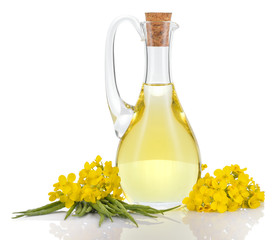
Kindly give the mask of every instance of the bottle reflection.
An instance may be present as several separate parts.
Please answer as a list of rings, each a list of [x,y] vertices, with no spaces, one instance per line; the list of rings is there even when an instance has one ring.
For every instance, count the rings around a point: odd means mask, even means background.
[[[233,212],[227,212],[222,214],[218,213],[209,213],[189,212],[182,218],[183,223],[189,225],[190,230],[191,230],[198,240],[222,240],[243,240],[247,234],[252,228],[259,220],[264,215],[263,206],[256,209],[243,209]]]

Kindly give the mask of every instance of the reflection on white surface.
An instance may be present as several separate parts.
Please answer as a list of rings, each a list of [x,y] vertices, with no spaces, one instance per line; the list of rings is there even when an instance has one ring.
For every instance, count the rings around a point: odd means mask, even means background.
[[[99,217],[95,215],[86,216],[82,218],[72,218],[65,221],[60,221],[56,223],[51,222],[49,226],[50,228],[49,232],[58,239],[63,240],[77,240],[81,239],[85,240],[89,240],[93,239],[97,240],[106,239],[118,240],[155,239],[167,239],[172,237],[172,239],[195,239],[187,226],[183,225],[181,220],[186,214],[178,210],[177,212],[172,212],[163,216],[162,215],[157,218],[150,218],[138,215],[134,215],[135,218],[139,225],[139,229],[134,225],[128,219],[114,218],[114,223],[109,220],[104,221],[100,229],[98,226]]]
[[[196,239],[215,240],[243,240],[247,234],[252,228],[256,224],[257,224],[260,218],[264,216],[263,209],[265,208],[262,206],[256,209],[242,209],[238,211],[232,212],[227,212],[222,214],[218,213],[208,213],[188,212],[184,218],[182,219],[183,223],[188,225],[190,229],[196,237]]]
[[[174,240],[184,240],[182,239],[192,240],[197,239],[193,235],[188,226],[182,223],[181,219],[185,216],[185,213],[181,211],[175,211],[164,214],[164,216],[159,216],[155,221],[162,223],[157,225],[155,224],[149,226],[141,224],[139,228],[129,229],[123,229],[120,240],[150,240],[165,240],[169,239]],[[152,218],[150,221],[154,221]]]
[[[115,217],[112,223],[108,218],[99,229],[98,225],[99,217],[95,214],[89,214],[81,218],[75,217],[71,217],[65,221],[63,219],[66,213],[51,214],[47,216],[43,216],[19,219],[13,222],[18,230],[20,225],[24,228],[24,232],[32,232],[37,227],[38,234],[36,240],[40,235],[48,239],[71,240],[99,240],[103,239],[122,240],[165,240],[169,239],[174,240],[233,240],[241,240],[245,239],[248,233],[259,221],[263,217],[264,206],[257,209],[251,209],[241,210],[234,212],[229,212],[221,214],[217,213],[205,213],[189,212],[182,209],[169,212],[154,219],[138,215],[134,216],[139,225],[139,229],[127,219],[123,219]],[[45,229],[50,234],[46,235]]]
[[[98,225],[94,224],[90,224],[92,223],[87,221],[80,222],[82,221],[66,221],[62,222],[62,221],[58,224],[54,223],[50,223],[50,233],[54,235],[57,238],[61,240],[61,239],[72,240],[79,239],[83,240],[98,239],[120,239],[122,228],[117,226],[116,224],[109,226],[102,227],[101,229],[98,229]]]
[[[57,223],[50,223],[50,228],[49,232],[59,239],[62,240],[77,240],[81,239],[85,240],[89,240],[93,239],[97,240],[104,239],[112,239],[116,240],[118,239],[122,239],[122,232],[128,229],[137,229],[135,225],[134,225],[127,219],[116,218],[116,217],[113,218],[114,222],[112,222],[108,219],[104,221],[101,227],[98,226],[99,216],[95,215],[86,216],[82,218],[76,218],[64,221],[61,221]],[[149,219],[145,217],[136,215],[135,218],[139,225],[144,227],[145,226],[159,225],[161,222],[154,219]]]

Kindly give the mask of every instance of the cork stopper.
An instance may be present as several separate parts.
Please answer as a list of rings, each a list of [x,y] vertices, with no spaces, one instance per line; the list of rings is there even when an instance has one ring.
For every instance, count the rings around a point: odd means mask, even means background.
[[[147,12],[149,13],[145,13],[146,19],[146,21],[171,21],[171,19],[172,13],[168,13],[156,12]]]
[[[147,46],[169,46],[169,41],[170,25],[171,17],[172,13],[158,13],[148,12],[150,13],[145,13],[146,19],[147,40]]]

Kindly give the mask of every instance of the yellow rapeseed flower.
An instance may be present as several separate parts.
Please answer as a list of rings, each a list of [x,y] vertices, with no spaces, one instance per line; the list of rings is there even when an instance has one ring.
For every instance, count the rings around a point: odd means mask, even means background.
[[[199,178],[197,182],[193,187],[194,192],[195,191],[199,191],[200,187],[204,185],[205,183],[205,178]]]
[[[91,170],[88,175],[86,179],[86,183],[89,185],[96,185],[102,180],[104,176],[103,177],[103,172],[101,168],[97,168],[96,170]]]
[[[240,205],[236,202],[232,201],[234,200],[229,199],[228,202],[228,209],[227,210],[231,212],[235,211],[240,208]]]
[[[243,200],[243,198],[240,193],[238,188],[234,186],[229,186],[227,192],[228,190],[228,194],[231,199],[238,204],[242,204]]]
[[[117,175],[119,171],[118,167],[112,167],[112,162],[110,161],[109,161],[105,162],[105,163],[103,172],[105,176]]]
[[[49,197],[50,201],[55,201],[56,199],[60,199],[60,201],[65,203],[65,206],[69,208],[76,202],[83,201],[95,203],[98,200],[102,199],[110,195],[114,198],[121,200],[123,200],[122,190],[120,184],[121,179],[118,175],[118,167],[112,167],[112,163],[110,161],[105,163],[105,165],[101,162],[102,158],[98,155],[95,160],[91,163],[87,162],[84,164],[84,168],[79,172],[79,178],[76,184],[75,182],[76,178],[75,174],[71,173],[66,177],[63,175],[59,175],[58,182],[54,184],[54,192],[49,192]]]
[[[234,174],[238,174],[237,175],[241,173],[242,173],[247,170],[247,168],[241,169],[239,165],[235,164],[236,165],[231,165],[230,168],[234,176]]]
[[[184,198],[182,202],[182,203],[186,205],[188,209],[192,211],[196,210],[196,205],[198,205],[198,203],[195,203],[195,198],[194,200],[195,193],[196,192],[192,191],[189,193],[189,197]]]
[[[49,195],[49,200],[51,201],[55,201],[56,199],[60,199],[60,201],[65,203],[65,207],[69,208],[73,205],[75,201],[80,201],[80,191],[81,187],[79,183],[74,183],[76,177],[74,173],[70,173],[66,178],[64,175],[60,175],[58,179],[58,182],[53,185],[54,187],[54,191],[56,192],[50,192]]]
[[[238,176],[237,182],[236,180],[235,182],[237,187],[240,188],[245,188],[247,187],[249,182],[250,182],[250,179],[248,174],[240,173]]]
[[[194,186],[188,197],[184,198],[182,202],[190,210],[201,212],[211,212],[216,211],[222,213],[226,211],[235,211],[242,207],[256,208],[260,206],[260,202],[263,202],[265,198],[265,194],[255,182],[249,175],[244,173],[248,169],[244,168],[242,169],[237,164],[229,166],[226,166],[222,169],[218,169],[214,171],[214,177],[210,176],[207,172],[204,177],[200,178]],[[204,165],[202,165],[202,169],[204,169]]]
[[[255,192],[255,196],[260,200],[258,201],[264,202],[265,199],[265,195],[263,191],[262,193],[259,189],[259,191]]]
[[[213,197],[214,191],[215,193],[214,189],[208,188],[208,187],[204,185],[205,186],[201,186],[199,190],[199,192],[201,195],[202,201],[203,199],[204,204],[207,204],[211,202],[211,200]]]
[[[257,195],[256,197],[255,195],[251,197],[248,201],[248,205],[249,207],[255,209],[253,208],[258,208],[260,205],[260,201],[257,197]]]
[[[204,170],[208,167],[207,164],[202,164],[201,167],[202,172]]]
[[[229,198],[228,200],[226,193],[223,191],[217,191],[213,196],[213,201],[211,205],[211,209],[215,211],[215,210],[221,213],[225,212],[226,210],[227,212],[227,206]]]
[[[226,189],[228,182],[227,183],[226,179],[222,178],[216,178],[212,180],[212,187],[217,190],[222,190]]]
[[[57,198],[58,200],[61,194],[61,191],[57,191],[55,192],[49,192],[48,195],[50,196],[49,199],[51,201],[55,201]]]
[[[231,171],[229,167],[228,166],[224,168],[223,167],[223,171],[222,169],[218,169],[214,171],[214,175],[215,175],[217,180],[219,181],[223,181],[228,182],[232,181],[235,178],[231,175]]]
[[[94,161],[97,167],[98,166],[99,166],[102,159],[102,157],[98,155]]]

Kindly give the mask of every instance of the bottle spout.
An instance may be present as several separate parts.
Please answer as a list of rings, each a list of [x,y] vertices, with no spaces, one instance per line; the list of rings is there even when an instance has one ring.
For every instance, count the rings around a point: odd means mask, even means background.
[[[173,31],[179,28],[179,25],[177,23],[173,22],[171,22],[171,30],[173,30]]]

